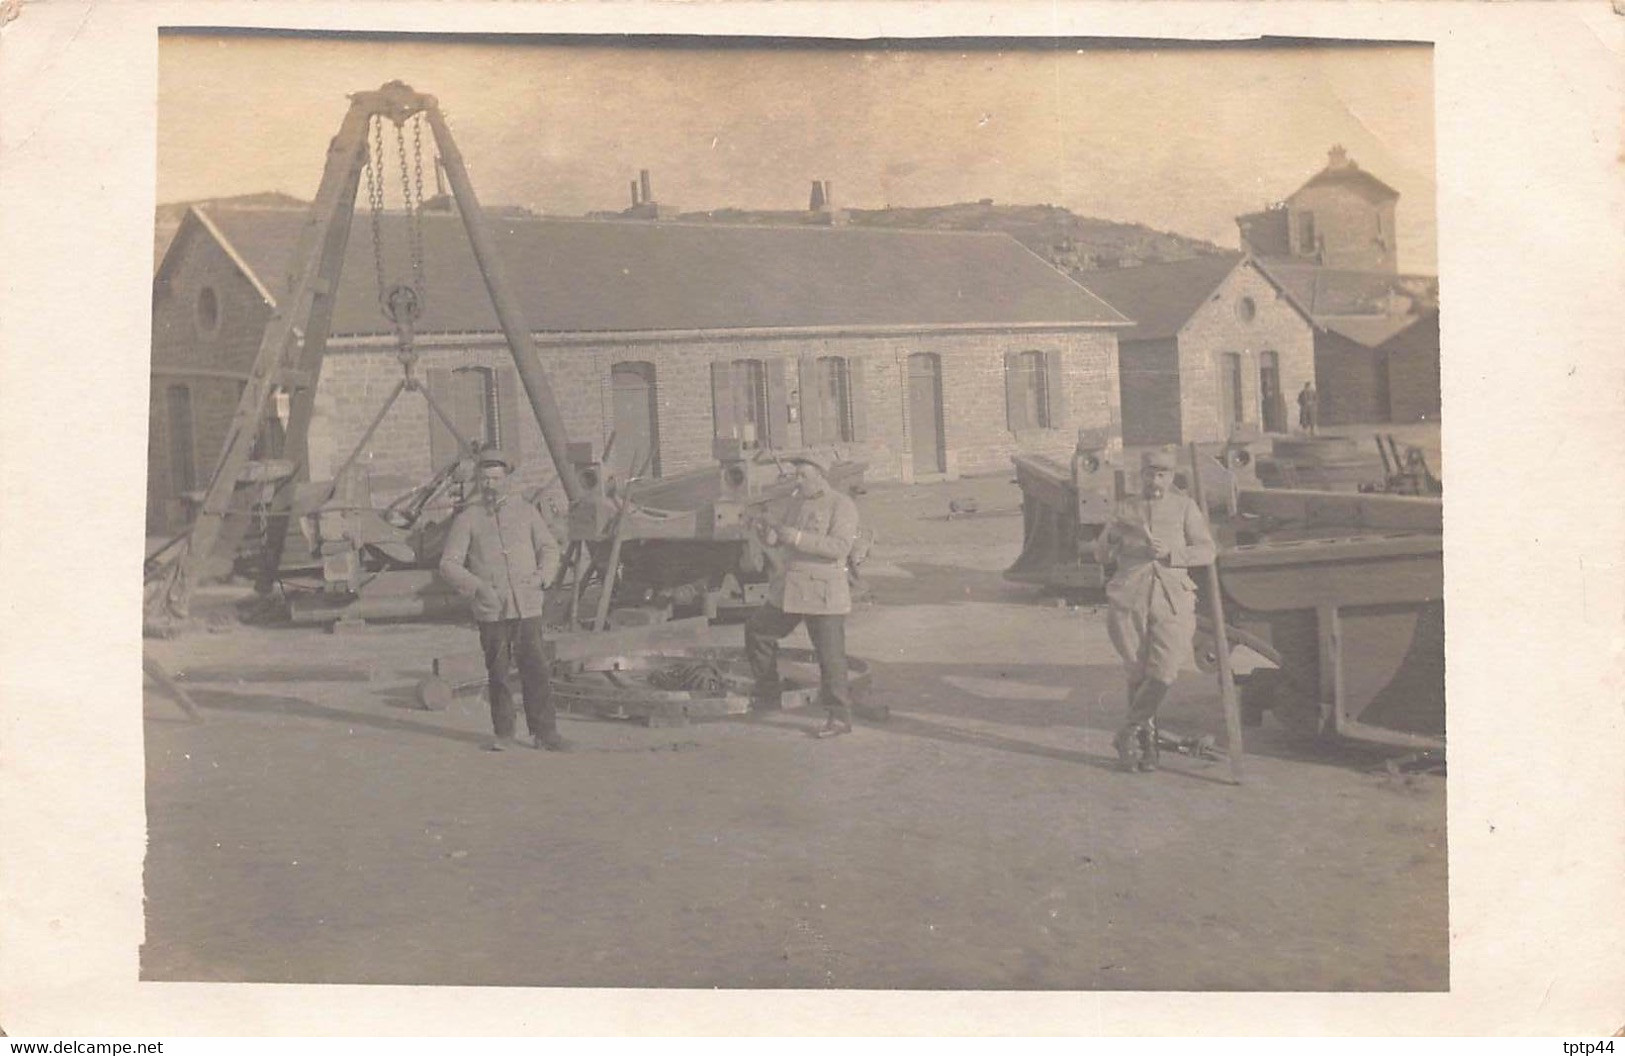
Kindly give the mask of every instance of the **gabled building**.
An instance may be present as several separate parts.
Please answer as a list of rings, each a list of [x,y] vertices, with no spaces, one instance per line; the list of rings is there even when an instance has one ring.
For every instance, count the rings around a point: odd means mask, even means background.
[[[715,436],[773,449],[832,444],[869,463],[873,477],[913,480],[998,469],[1017,451],[1066,455],[1080,427],[1111,428],[1118,419],[1117,332],[1130,324],[1125,317],[1004,234],[877,229],[835,225],[780,226],[535,218],[488,212],[493,238],[535,337],[571,439],[615,442],[612,459],[666,473],[711,464]],[[180,520],[186,496],[206,483],[273,306],[286,292],[305,209],[194,209],[187,213],[155,275],[148,510],[155,528]],[[421,220],[426,307],[416,326],[417,374],[464,435],[518,451],[523,479],[544,483],[553,473],[463,229],[454,214],[426,213]],[[369,221],[355,218],[310,430],[311,477],[329,477],[354,449],[403,373],[391,328],[378,309],[380,294]],[[375,477],[408,485],[423,481],[455,454],[456,442],[419,397],[402,396],[361,450],[358,464]],[[392,262],[411,241],[405,217],[385,214],[378,226],[391,284],[410,276]]]
[[[1248,256],[1229,252],[1177,262],[1092,272],[1085,279],[1090,289],[1136,323],[1119,335],[1119,368],[1123,439],[1126,444],[1161,444],[1221,440],[1241,432],[1287,433],[1294,423],[1287,411],[1298,389],[1315,375],[1313,328],[1308,318],[1275,279]]]
[[[1338,145],[1329,150],[1327,165],[1278,205],[1237,218],[1244,250],[1260,258],[1293,261],[1343,269],[1397,272],[1397,243],[1394,224],[1399,192],[1362,168]]]
[[[1399,274],[1394,221],[1399,193],[1355,163],[1341,147],[1333,147],[1326,166],[1278,206],[1236,218],[1243,246],[1314,324],[1316,381],[1322,422],[1329,425],[1437,420],[1440,412],[1439,290],[1436,276]]]
[[[1322,424],[1407,423],[1439,420],[1441,402],[1437,278],[1345,270],[1268,261],[1260,265],[1314,324],[1315,372]]]

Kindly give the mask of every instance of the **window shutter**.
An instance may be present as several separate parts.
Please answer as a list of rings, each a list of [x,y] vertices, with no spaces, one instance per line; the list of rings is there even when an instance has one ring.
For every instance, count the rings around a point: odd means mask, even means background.
[[[436,472],[445,467],[461,454],[457,440],[432,408],[429,413],[430,462]],[[428,392],[435,405],[450,417],[457,414],[452,370],[444,368],[431,368],[425,372]]]
[[[781,357],[765,361],[767,415],[766,428],[766,443],[775,448],[783,448],[788,437],[788,396],[786,360]]]
[[[1043,353],[1043,361],[1046,372],[1047,426],[1054,429],[1064,428],[1067,424],[1066,380],[1064,366],[1064,352],[1058,350]]]
[[[866,412],[868,396],[864,373],[864,359],[854,357],[847,360],[848,378],[848,395],[852,442],[863,442],[867,440],[867,420]]]
[[[812,446],[824,441],[826,430],[824,422],[824,396],[818,358],[813,355],[802,355],[798,360],[799,374],[802,442],[804,446]]]
[[[731,438],[736,436],[736,423],[734,418],[733,387],[732,380],[733,372],[731,363],[724,361],[714,361],[711,365],[714,425],[714,436],[721,438]]]
[[[490,431],[497,444],[506,450],[510,457],[519,458],[522,462],[521,439],[520,381],[514,368],[501,368],[493,372],[493,382],[495,386],[497,421]]]
[[[1020,353],[1007,351],[1004,356],[1007,417],[1008,427],[1013,433],[1028,428],[1025,415],[1024,380],[1022,375]]]

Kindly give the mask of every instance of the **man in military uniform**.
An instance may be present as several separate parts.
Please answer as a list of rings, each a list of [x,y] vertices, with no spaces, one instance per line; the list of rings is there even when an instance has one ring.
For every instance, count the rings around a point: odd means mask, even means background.
[[[826,725],[815,736],[831,737],[852,732],[851,704],[845,647],[845,617],[852,607],[846,562],[858,533],[858,513],[851,498],[832,487],[826,477],[831,463],[822,455],[807,453],[789,459],[797,474],[795,493],[780,519],[758,519],[755,527],[772,567],[768,602],[751,615],[745,626],[745,644],[755,681],[755,707],[775,708],[782,692],[777,667],[778,642],[805,621],[820,668],[820,699],[828,714]]]
[[[1142,456],[1142,492],[1119,503],[1110,524],[1095,540],[1095,556],[1103,565],[1116,562],[1116,570],[1107,586],[1109,635],[1126,668],[1129,704],[1127,717],[1113,741],[1125,770],[1154,770],[1158,760],[1155,713],[1190,656],[1195,626],[1196,588],[1186,569],[1210,565],[1216,555],[1207,520],[1193,500],[1172,488],[1178,451],[1165,447]]]
[[[1306,383],[1298,396],[1300,429],[1311,435],[1315,435],[1318,430],[1318,420],[1319,398],[1312,381]]]
[[[517,739],[511,672],[517,659],[526,722],[535,748],[563,752],[569,745],[557,732],[555,710],[550,694],[549,663],[543,637],[544,588],[558,570],[561,549],[538,509],[509,493],[513,459],[498,449],[489,449],[478,455],[476,471],[480,498],[457,515],[450,528],[439,567],[440,575],[463,595],[472,597],[472,613],[477,623],[487,671],[491,714],[495,737],[486,747],[497,752],[522,746]]]

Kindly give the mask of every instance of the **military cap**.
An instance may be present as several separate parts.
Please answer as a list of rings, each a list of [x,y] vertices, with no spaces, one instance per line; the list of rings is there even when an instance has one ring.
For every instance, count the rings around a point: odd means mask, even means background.
[[[514,459],[500,448],[492,447],[479,453],[476,459],[476,466],[481,467],[489,465],[499,465],[509,472],[513,471],[515,467]]]
[[[1173,471],[1178,469],[1178,450],[1172,447],[1160,447],[1145,452],[1142,456],[1142,467],[1146,469],[1165,470]]]

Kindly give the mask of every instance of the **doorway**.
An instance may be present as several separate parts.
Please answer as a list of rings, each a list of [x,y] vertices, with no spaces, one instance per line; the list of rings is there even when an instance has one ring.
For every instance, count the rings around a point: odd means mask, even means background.
[[[1221,410],[1223,434],[1227,437],[1233,434],[1245,421],[1242,357],[1237,353],[1223,353],[1220,360],[1221,386]]]
[[[1287,411],[1283,392],[1281,388],[1278,354],[1272,351],[1265,351],[1260,354],[1260,401],[1264,431],[1272,433],[1287,433]]]
[[[912,467],[916,474],[938,474],[946,471],[942,405],[941,358],[934,353],[916,353],[908,356],[908,409],[913,452]]]
[[[611,456],[611,467],[622,479],[630,470],[634,461],[649,460],[642,474],[647,477],[658,477],[660,473],[658,414],[654,364],[647,362],[620,362],[612,366],[612,397],[615,446]]]

